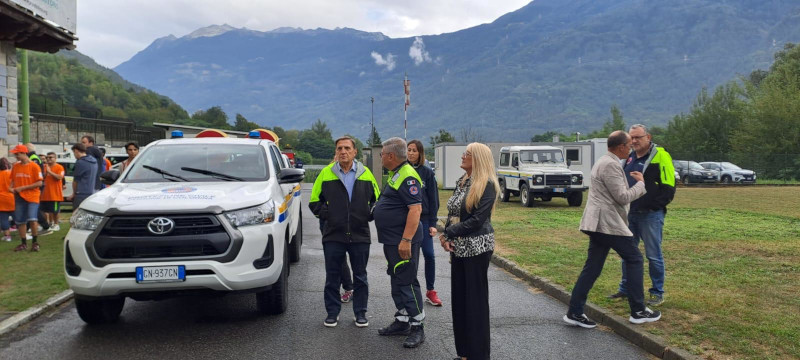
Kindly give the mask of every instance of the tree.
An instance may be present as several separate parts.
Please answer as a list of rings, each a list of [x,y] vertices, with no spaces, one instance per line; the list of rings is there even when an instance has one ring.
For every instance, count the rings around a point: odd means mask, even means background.
[[[554,131],[547,131],[545,133],[533,136],[530,141],[533,142],[552,142],[554,137],[557,136],[559,137],[560,141],[564,141],[568,137],[565,134]]]
[[[443,129],[439,129],[439,130],[438,134],[430,137],[432,147],[434,147],[439,144],[444,143],[449,143],[456,142],[455,138],[448,132],[447,131]]]
[[[371,131],[371,136],[369,137],[367,142],[370,147],[377,145],[380,145],[382,142],[381,138],[377,130],[377,128],[372,128]]]
[[[218,129],[229,129],[233,128],[228,123],[228,116],[222,109],[220,106],[214,106],[206,110],[199,110],[192,115],[192,121],[199,126],[205,126]]]
[[[296,148],[309,153],[315,158],[320,159],[332,159],[334,154],[334,143],[331,132],[326,123],[318,119],[312,126],[310,129],[302,131],[299,136],[298,143]]]
[[[241,131],[245,131],[245,132],[260,128],[262,128],[262,126],[256,123],[248,121],[243,115],[237,113],[235,123],[232,130]]]
[[[607,121],[604,125],[602,129],[594,131],[588,134],[588,138],[606,138],[614,131],[621,130],[626,131],[626,125],[623,119],[622,113],[616,104],[612,105],[610,110],[612,118]]]

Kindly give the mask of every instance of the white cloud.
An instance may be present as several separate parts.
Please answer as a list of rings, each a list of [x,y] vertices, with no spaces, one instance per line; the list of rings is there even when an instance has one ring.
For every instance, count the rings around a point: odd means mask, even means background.
[[[394,38],[400,38],[452,32],[493,21],[498,17],[526,5],[531,0],[496,0],[491,2],[483,0],[409,0],[402,2],[392,2],[369,0],[298,0],[291,3],[276,1],[231,0],[226,1],[208,0],[177,0],[163,1],[141,0],[112,1],[104,0],[79,0],[78,5],[77,28],[77,50],[92,57],[101,64],[112,67],[124,62],[158,38],[173,34],[180,37],[205,26],[227,24],[237,28],[246,27],[253,30],[266,31],[281,27],[300,27],[306,29],[348,27],[364,31],[379,32]]]
[[[429,53],[425,49],[425,45],[421,37],[416,37],[412,45],[409,49],[409,55],[414,62],[414,64],[418,66],[424,62],[431,62],[431,58]]]
[[[381,66],[385,66],[387,71],[391,71],[395,68],[396,64],[396,59],[395,61],[396,56],[388,52],[385,59],[379,52],[372,51],[371,56],[374,60],[376,65]]]

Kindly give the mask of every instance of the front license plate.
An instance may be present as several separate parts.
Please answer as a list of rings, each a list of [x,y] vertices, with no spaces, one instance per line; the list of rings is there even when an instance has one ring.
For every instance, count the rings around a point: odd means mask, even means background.
[[[182,265],[178,266],[162,266],[140,267],[136,267],[136,279],[137,283],[160,282],[176,282],[185,281],[185,266]]]
[[[563,188],[555,188],[554,187],[553,192],[560,193],[565,193],[565,189]]]

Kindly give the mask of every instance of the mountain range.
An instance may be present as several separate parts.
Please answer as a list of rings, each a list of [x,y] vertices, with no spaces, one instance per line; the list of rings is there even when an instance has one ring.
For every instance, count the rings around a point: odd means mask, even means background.
[[[265,32],[225,25],[208,26],[180,38],[171,35],[157,40],[114,69],[127,80],[172,98],[190,112],[218,105],[230,114],[239,113],[261,125],[302,129],[321,118],[337,134],[350,133],[365,139],[369,134],[373,96],[375,126],[382,137],[403,136],[403,78],[406,73],[411,83],[411,104],[408,110],[409,137],[427,138],[441,128],[456,134],[467,129],[483,141],[522,141],[551,129],[567,133],[597,129],[610,118],[609,108],[616,103],[627,122],[662,126],[678,113],[687,111],[702,87],[712,88],[758,69],[767,69],[783,43],[800,41],[800,2],[787,0],[691,0],[653,1],[643,0],[537,0],[488,24],[439,35],[399,38],[347,28],[306,30],[295,28],[281,28]]]

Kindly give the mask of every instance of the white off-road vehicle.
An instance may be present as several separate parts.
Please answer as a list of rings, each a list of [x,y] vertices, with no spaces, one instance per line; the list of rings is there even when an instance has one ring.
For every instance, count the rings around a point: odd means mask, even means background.
[[[582,193],[589,188],[583,184],[583,173],[579,171],[572,171],[565,162],[563,154],[561,149],[553,146],[513,146],[501,148],[499,167],[497,171],[501,190],[501,201],[508,202],[511,195],[519,196],[523,206],[532,206],[534,198],[539,198],[543,201],[549,201],[554,197],[562,197],[566,198],[570,206],[580,206],[583,198]]]
[[[119,317],[127,297],[137,300],[156,300],[173,296],[211,293],[254,292],[258,310],[266,314],[281,314],[287,309],[289,262],[299,261],[302,238],[302,224],[300,186],[305,171],[286,166],[277,146],[272,141],[255,139],[203,138],[161,140],[147,145],[122,174],[115,170],[102,174],[104,182],[114,184],[84,200],[70,218],[71,227],[64,244],[66,280],[73,291],[78,314],[87,323],[113,322]]]

